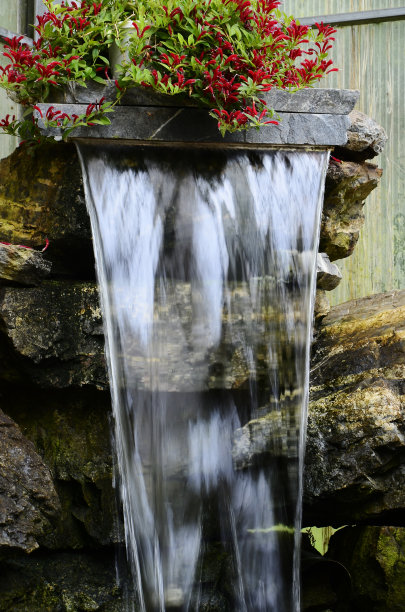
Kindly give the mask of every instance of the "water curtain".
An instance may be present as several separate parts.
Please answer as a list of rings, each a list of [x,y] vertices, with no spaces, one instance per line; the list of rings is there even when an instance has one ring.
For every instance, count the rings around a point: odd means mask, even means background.
[[[299,612],[299,534],[301,519],[302,475],[309,368],[309,357],[319,219],[328,153],[324,151],[227,152],[79,145],[87,202],[92,225],[105,328],[115,427],[114,432],[128,561],[136,591],[127,608],[148,611],[222,609],[252,612]]]

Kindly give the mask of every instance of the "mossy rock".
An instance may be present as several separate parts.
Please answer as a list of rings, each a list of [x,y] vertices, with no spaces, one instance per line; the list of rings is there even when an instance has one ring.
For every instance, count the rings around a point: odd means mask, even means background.
[[[80,278],[94,278],[94,262],[89,219],[86,211],[80,165],[74,145],[64,143],[47,143],[37,149],[34,154],[26,149],[18,149],[8,157],[0,161],[0,241],[37,248],[43,248],[47,238],[51,242],[45,256],[53,263],[53,272]]]
[[[53,483],[58,494],[62,510],[53,530],[49,532],[44,543],[48,548],[81,548],[108,545],[120,539],[117,533],[117,512],[116,495],[112,486],[112,454],[110,438],[110,397],[108,392],[98,392],[91,389],[60,391],[41,390],[30,388],[15,389],[10,388],[4,392],[8,411],[20,426],[24,434],[33,444],[52,474]]]
[[[122,593],[116,581],[115,564],[115,557],[113,549],[94,554],[73,552],[63,552],[45,555],[41,554],[24,557],[19,556],[0,565],[0,612],[70,612],[85,612],[89,611],[120,612],[126,608]]]
[[[352,577],[353,591],[351,608],[357,612],[402,612],[405,608],[405,527],[373,526],[364,527],[348,527],[338,531],[331,538],[328,556],[344,564]]]

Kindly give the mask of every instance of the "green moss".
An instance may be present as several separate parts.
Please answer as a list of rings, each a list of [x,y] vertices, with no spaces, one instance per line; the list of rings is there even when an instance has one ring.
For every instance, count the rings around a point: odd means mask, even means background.
[[[94,555],[82,553],[58,553],[45,555],[19,556],[4,564],[0,569],[0,612],[73,612],[99,610],[105,612],[121,612],[125,608],[121,593],[116,583],[115,573],[114,550],[108,550]]]
[[[399,611],[404,609],[405,603],[405,531],[403,528],[383,527],[380,532],[377,545],[376,558],[384,573],[387,586],[387,608],[391,611]]]

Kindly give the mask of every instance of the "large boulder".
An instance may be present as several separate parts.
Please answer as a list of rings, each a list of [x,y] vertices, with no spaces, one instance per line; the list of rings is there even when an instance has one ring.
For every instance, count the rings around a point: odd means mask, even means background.
[[[367,162],[361,163],[350,161],[342,161],[338,163],[334,162],[329,165],[326,177],[324,203],[323,207],[320,240],[320,250],[328,255],[331,261],[347,257],[352,254],[358,240],[360,230],[364,223],[364,216],[363,209],[365,200],[372,190],[376,188],[382,175],[382,170],[376,166]]]
[[[16,424],[0,410],[0,558],[7,552],[17,550],[31,552],[47,539],[52,527],[52,519],[56,518],[60,511],[59,499],[55,490],[50,470],[36,451],[32,442],[25,438]]]
[[[314,345],[311,372],[311,397],[309,415],[305,474],[306,492],[305,516],[307,524],[338,525],[362,521],[390,524],[402,524],[405,507],[405,391],[403,382],[405,378],[405,291],[397,291],[352,301],[333,308],[323,320]]]
[[[126,609],[126,602],[117,580],[114,550],[90,552],[76,551],[61,551],[39,556],[16,556],[0,564],[0,612],[83,612],[87,611],[120,612]]]

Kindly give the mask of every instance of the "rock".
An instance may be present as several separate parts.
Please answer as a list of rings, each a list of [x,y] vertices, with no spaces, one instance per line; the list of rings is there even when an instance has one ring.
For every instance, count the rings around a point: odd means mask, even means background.
[[[53,265],[52,273],[54,277],[67,276],[83,280],[94,279],[94,262],[90,226],[85,204],[81,171],[75,148],[67,143],[51,144],[46,143],[37,150],[34,156],[19,148],[9,157],[0,161],[0,241],[40,248],[44,247],[47,237],[50,241],[47,258]],[[382,171],[369,164],[344,163],[338,166],[332,164],[328,170],[321,236],[321,249],[327,253],[332,260],[350,255],[358,239],[358,232],[363,223],[362,208],[364,200],[377,183]],[[374,139],[374,131],[370,138]]]
[[[326,89],[320,88],[313,89],[307,88],[292,93],[285,90],[275,88],[262,94],[267,103],[268,107],[277,111],[306,113],[337,114],[349,114],[359,99],[359,90]],[[109,101],[114,101],[116,97],[116,87],[113,80],[104,85],[94,82],[86,82],[86,88],[74,82],[69,82],[65,88],[58,88],[51,92],[49,101],[59,104],[88,104],[103,97]],[[178,107],[183,106],[198,107],[197,103],[187,95],[183,96],[179,95],[171,96],[160,94],[147,88],[135,87],[127,89],[121,100],[121,106],[149,106]]]
[[[80,279],[94,278],[94,261],[89,221],[85,205],[80,166],[74,146],[62,143],[54,144],[47,143],[37,149],[34,156],[23,149],[18,149],[10,156],[0,161],[0,241],[43,249],[47,238],[51,242],[46,256],[53,264],[53,273],[74,276]]]
[[[349,573],[342,564],[338,562],[321,555],[318,551],[314,549],[311,545],[308,535],[303,532],[301,544],[301,577],[302,587],[301,608],[302,612],[311,612],[320,611],[325,612],[334,610],[339,611],[348,609],[344,606],[346,605],[351,588],[351,582]]]
[[[52,264],[44,258],[42,253],[32,249],[29,249],[19,246],[0,244],[0,283],[5,285],[4,281],[11,281],[18,284],[30,286],[37,285],[50,273]]]
[[[315,299],[314,309],[314,313],[315,323],[317,324],[329,313],[331,306],[325,290],[317,289]]]
[[[0,565],[0,612],[44,612],[48,611],[57,612],[101,611],[106,612],[122,612],[126,607],[125,598],[120,587],[117,583],[114,550],[107,549],[91,553],[87,552],[69,551],[37,556],[33,555],[23,557],[19,556],[9,559]],[[138,608],[133,612],[138,612]]]
[[[42,386],[60,388],[71,386],[82,386],[90,384],[102,390],[108,387],[104,356],[104,339],[102,321],[98,301],[98,291],[95,283],[67,283],[53,281],[45,283],[39,288],[0,288],[0,328],[3,333],[3,340],[0,344],[0,362],[3,367],[0,375],[3,379],[29,382]]]
[[[267,462],[271,463],[275,457],[279,458],[282,457],[292,459],[297,459],[297,442],[294,440],[295,430],[291,440],[289,434],[287,422],[289,418],[283,419],[282,413],[278,410],[272,410],[268,405],[265,416],[254,419],[235,431],[232,450],[233,461],[235,469],[245,469],[257,465],[261,465]],[[259,412],[266,412],[266,408],[264,406]]]
[[[0,292],[0,329],[3,333],[3,341],[0,345],[0,378],[10,381],[27,380],[36,385],[59,388],[90,385],[105,390],[108,386],[104,357],[104,337],[96,283],[72,283],[49,281],[36,288],[3,288]],[[204,342],[195,341],[195,335],[210,332],[193,329],[192,322],[193,309],[198,307],[198,296],[191,300],[191,288],[189,283],[178,282],[167,292],[165,305],[155,305],[155,325],[157,342],[167,347],[159,362],[162,391],[202,391],[210,389],[248,388],[252,374],[250,355],[246,350],[246,341],[255,348],[255,377],[266,377],[270,357],[266,342],[273,329],[285,315],[277,304],[269,305],[263,300],[261,312],[250,315],[251,301],[247,283],[236,283],[231,287],[233,312],[223,311],[223,333],[220,345],[211,350],[211,341],[204,338]],[[142,351],[142,346],[129,336],[123,339],[123,351],[130,364],[131,377],[128,382],[139,390],[151,388],[149,362]],[[305,328],[296,305],[289,314],[293,319],[297,334],[305,341]],[[258,291],[268,291],[274,280],[266,277],[258,280]],[[255,325],[246,324],[246,320],[255,320]]]
[[[17,421],[27,438],[34,443],[52,474],[54,486],[60,498],[61,511],[46,542],[48,548],[56,549],[81,548],[110,545],[120,539],[118,532],[116,498],[112,486],[112,464],[109,417],[111,400],[109,392],[100,392],[93,389],[49,390],[5,388],[5,397],[9,414]]]
[[[311,396],[308,425],[305,480],[306,491],[305,524],[332,525],[338,526],[359,521],[402,524],[405,505],[405,405],[404,401],[405,357],[405,291],[397,291],[356,300],[333,308],[323,320],[314,343],[311,374]]]
[[[318,146],[331,146],[344,145],[347,140],[347,130],[350,124],[349,115],[341,114],[307,113],[303,112],[277,112],[279,122],[277,127],[264,125],[258,130],[252,129],[227,133],[222,137],[217,127],[217,122],[203,108],[177,108],[150,106],[116,106],[110,125],[78,126],[72,136],[80,142],[89,139],[109,140],[112,144],[115,140],[138,142],[141,146],[146,140],[150,143],[168,143],[174,145],[178,143],[188,143],[193,146],[204,144],[214,147],[218,144],[221,148],[247,144],[258,149],[262,145],[291,146],[295,145]],[[34,115],[38,120],[38,124],[43,135],[53,138],[61,137],[61,128],[47,127],[42,119],[53,104],[38,102]],[[88,104],[65,104],[58,107],[68,114],[85,114]],[[306,92],[316,96],[315,89]]]
[[[317,289],[328,291],[335,289],[339,284],[342,278],[341,272],[336,264],[332,264],[329,259],[328,255],[325,253],[318,253],[317,258]]]
[[[352,589],[350,605],[348,609],[360,612],[403,612],[405,600],[405,528],[401,527],[373,526],[347,527],[335,533],[331,539],[328,553],[328,557],[336,560],[344,565],[350,573],[352,582]]]
[[[363,211],[364,201],[371,191],[376,188],[383,172],[374,165],[366,162],[362,163],[348,162],[343,161],[342,163],[330,163],[327,173],[325,187],[325,193],[320,236],[320,251],[326,253],[332,261],[347,257],[352,254],[359,237],[360,230],[364,223],[364,216]]]
[[[59,501],[52,480],[51,473],[35,450],[33,444],[24,437],[16,424],[0,410],[0,555],[7,551],[18,549],[26,552],[30,552],[37,548],[51,528],[51,520],[57,516],[60,510]]]
[[[357,110],[353,110],[349,115],[351,123],[347,133],[348,137],[347,144],[342,147],[335,148],[335,155],[339,158],[359,162],[373,158],[382,152],[388,139],[386,132],[382,126],[381,126],[370,117]]]

